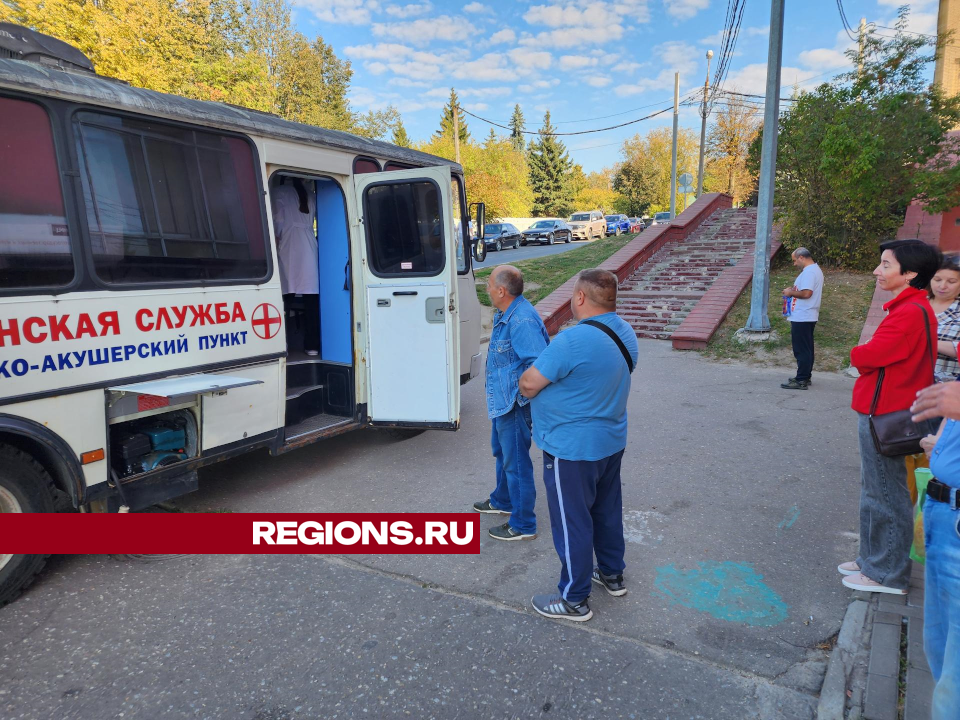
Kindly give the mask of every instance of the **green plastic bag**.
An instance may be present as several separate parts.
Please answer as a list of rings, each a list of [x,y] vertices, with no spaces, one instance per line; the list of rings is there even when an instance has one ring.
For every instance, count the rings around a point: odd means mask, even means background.
[[[927,483],[934,478],[929,468],[916,468],[914,474],[918,494],[915,509],[914,537],[910,553],[911,560],[925,564],[925,539],[923,521],[923,506],[926,495]]]

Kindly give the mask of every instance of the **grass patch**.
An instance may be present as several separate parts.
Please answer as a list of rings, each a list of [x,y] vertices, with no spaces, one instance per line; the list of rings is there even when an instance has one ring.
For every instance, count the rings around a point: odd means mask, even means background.
[[[636,234],[625,234],[620,236],[613,236],[590,242],[581,247],[554,255],[510,263],[509,257],[504,258],[503,264],[513,264],[523,273],[525,283],[539,286],[524,291],[524,297],[534,305],[562,285],[580,270],[597,266],[636,237]],[[491,302],[486,291],[486,281],[495,266],[477,270],[476,275],[478,296],[482,304],[490,306]]]
[[[815,334],[815,370],[833,372],[840,371],[849,365],[849,350],[857,344],[875,290],[875,278],[869,273],[825,269],[822,302]],[[752,284],[742,294],[706,349],[705,355],[722,360],[733,360],[772,366],[785,366],[795,363],[792,353],[789,322],[781,314],[781,290],[792,285],[799,271],[784,258],[771,270],[770,281],[769,318],[775,334],[768,342],[741,344],[734,338],[735,331],[745,326],[749,313]]]

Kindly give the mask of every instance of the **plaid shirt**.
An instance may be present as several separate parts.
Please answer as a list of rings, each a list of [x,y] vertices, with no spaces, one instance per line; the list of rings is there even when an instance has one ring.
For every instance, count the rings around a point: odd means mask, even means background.
[[[956,348],[960,348],[960,299],[958,299],[945,310],[937,314],[938,329],[937,334],[938,340],[952,342]],[[957,359],[938,354],[938,358],[935,368],[935,375],[938,382],[953,381],[960,375],[960,364]]]

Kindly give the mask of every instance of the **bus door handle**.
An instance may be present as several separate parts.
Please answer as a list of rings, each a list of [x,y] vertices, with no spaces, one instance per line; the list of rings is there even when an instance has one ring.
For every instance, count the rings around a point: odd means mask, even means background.
[[[419,293],[416,291],[394,291],[392,296],[415,296]]]

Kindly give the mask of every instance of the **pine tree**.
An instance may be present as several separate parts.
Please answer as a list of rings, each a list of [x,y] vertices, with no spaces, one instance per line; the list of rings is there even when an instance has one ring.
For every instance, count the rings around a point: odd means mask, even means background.
[[[393,133],[391,138],[391,142],[399,147],[410,148],[412,144],[403,124],[402,120],[398,119],[394,127]]]
[[[469,141],[469,134],[465,120],[464,114],[460,108],[459,100],[455,90],[451,87],[451,93],[447,104],[444,106],[440,129],[436,136],[453,138],[454,119],[453,108],[456,107],[459,109],[458,117],[460,142],[465,143]]]
[[[496,144],[499,140],[493,128],[491,126],[489,134],[484,143],[485,148],[489,148]]]
[[[522,151],[525,149],[524,133],[525,125],[525,121],[519,104],[516,104],[511,118],[509,124],[511,131],[510,138],[515,149]]]
[[[553,134],[555,130],[551,123],[549,110],[547,111],[537,139],[530,145],[529,160],[530,181],[534,196],[532,211],[534,216],[565,216],[573,209],[573,195],[569,176],[572,164],[565,147]]]

